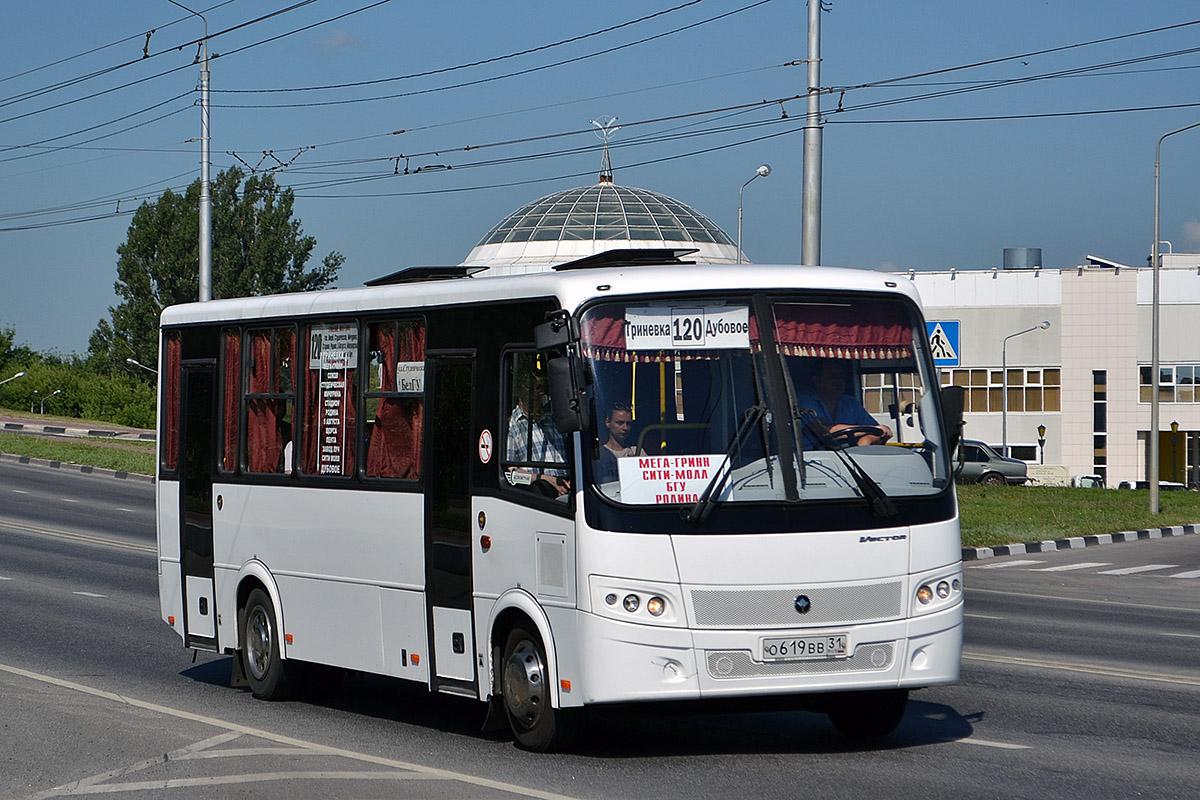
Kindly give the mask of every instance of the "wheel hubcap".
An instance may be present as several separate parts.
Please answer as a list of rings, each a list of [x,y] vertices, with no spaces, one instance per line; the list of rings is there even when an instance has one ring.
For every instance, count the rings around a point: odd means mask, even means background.
[[[527,727],[533,727],[537,722],[545,705],[545,669],[536,647],[527,640],[522,640],[514,650],[505,665],[504,678],[504,696],[507,707],[511,715]]]
[[[246,645],[247,665],[252,676],[257,680],[265,679],[271,655],[272,643],[271,624],[262,606],[256,606],[247,614],[246,625]]]

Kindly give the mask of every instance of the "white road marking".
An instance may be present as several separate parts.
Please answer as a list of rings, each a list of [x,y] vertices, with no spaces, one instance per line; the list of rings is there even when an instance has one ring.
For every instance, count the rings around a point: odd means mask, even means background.
[[[1034,569],[1030,571],[1049,572],[1063,572],[1095,567],[1109,566],[1111,562],[1080,562],[1082,563],[1063,565],[1054,567]]]
[[[964,616],[971,618],[985,619],[994,620],[1002,620],[1006,617],[979,614],[973,613],[965,613]]]
[[[29,494],[29,492],[25,490],[11,490],[15,493],[20,494]]]
[[[1031,746],[997,742],[972,738],[973,737],[946,740],[957,743],[975,745],[1002,749],[1015,750],[1032,749]]]
[[[0,580],[7,581],[15,580],[14,579],[10,577],[0,576]]]
[[[149,702],[0,663],[0,671],[130,706],[219,728],[232,733],[246,734],[291,747],[303,748],[317,755],[334,756],[418,774],[411,777],[427,780],[451,780],[540,800],[574,800],[567,796],[471,775],[319,744],[252,727]],[[55,794],[44,793],[27,799],[47,798],[68,793],[60,790],[49,790]],[[379,773],[348,773],[348,775],[374,775]],[[160,787],[163,782],[155,782],[149,789]],[[275,773],[276,778],[290,773]],[[320,773],[303,773],[307,775]]]
[[[0,519],[0,526],[9,529],[32,534],[56,537],[105,546],[154,554],[158,553],[155,545],[146,545],[66,531],[28,524],[9,519]]]
[[[60,502],[69,503],[77,503],[82,502],[78,499],[66,498],[60,498]]]
[[[1196,578],[1200,578],[1200,570],[1191,571],[1175,574],[1168,577],[1175,578],[1181,578],[1185,579]]]
[[[1045,560],[1016,560],[1012,561],[1002,562],[970,567],[973,569],[998,569],[1039,564],[1045,563]]]
[[[73,594],[95,598],[105,598],[106,595],[89,592],[81,591],[74,591]]]
[[[1173,568],[1179,566],[1172,564],[1150,564],[1140,566],[1103,571],[1096,573],[1102,575],[1116,575],[1121,576]]]
[[[1161,635],[1173,637],[1190,638],[1200,639],[1200,634],[1179,633],[1171,632],[1161,632],[1160,636]]]
[[[964,651],[962,659],[989,663],[993,663],[1079,673],[1142,681],[1166,683],[1200,687],[1200,675],[1192,675],[1152,672],[1142,669],[1128,669],[1089,663],[1044,660],[1012,656],[1004,656]]]
[[[1037,593],[1024,593],[1020,596],[1024,599],[1032,599],[1045,600],[1086,605],[1112,606],[1112,600],[1083,598],[1061,595],[1048,595]],[[1139,603],[1123,603],[1121,608],[1128,609],[1133,608],[1172,612],[1179,614],[1200,614],[1200,608],[1175,605],[1169,606]],[[972,594],[987,594],[1011,598],[1014,593],[1010,590],[1003,590],[987,589],[971,586],[967,586],[965,591]]]

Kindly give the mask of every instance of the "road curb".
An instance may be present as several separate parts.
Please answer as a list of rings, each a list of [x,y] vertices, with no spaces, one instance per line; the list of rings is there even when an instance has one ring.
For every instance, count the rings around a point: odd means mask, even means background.
[[[992,547],[963,547],[962,551],[962,561],[972,561],[1001,556],[1044,553],[1089,547],[1098,545],[1190,535],[1200,532],[1200,524],[1186,524],[1182,525],[1079,537],[1070,537],[1054,540],[1003,545]]]
[[[155,477],[124,471],[116,471],[84,465],[42,459],[5,453],[0,453],[0,461],[7,461],[55,469],[60,469],[137,482],[154,483]]]

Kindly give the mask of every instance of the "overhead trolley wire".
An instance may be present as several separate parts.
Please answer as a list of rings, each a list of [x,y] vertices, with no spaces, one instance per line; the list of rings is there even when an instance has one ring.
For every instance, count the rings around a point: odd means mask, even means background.
[[[396,99],[423,95],[480,85],[539,72],[613,53],[689,30],[768,4],[774,0],[758,0],[745,6],[683,26],[627,43],[546,64],[478,79],[440,86],[385,95],[335,100],[282,103],[211,103],[212,107],[236,109],[303,108],[327,106],[336,106]],[[223,90],[214,94],[227,93]]]

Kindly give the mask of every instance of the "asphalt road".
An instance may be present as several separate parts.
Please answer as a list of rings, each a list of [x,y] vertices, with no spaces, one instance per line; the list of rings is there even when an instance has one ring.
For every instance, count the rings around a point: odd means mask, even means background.
[[[26,798],[103,794],[116,797],[201,798],[246,795],[269,798],[579,797],[928,798],[1192,798],[1200,789],[1200,535],[971,562],[966,568],[968,623],[962,682],[915,693],[899,731],[879,745],[847,744],[822,716],[800,712],[678,714],[610,712],[598,716],[583,750],[571,755],[537,756],[517,750],[505,735],[479,733],[480,709],[470,700],[433,696],[399,681],[353,675],[330,697],[287,703],[263,703],[228,685],[229,657],[187,651],[159,618],[153,542],[153,498],[151,484],[0,461],[0,798]]]

